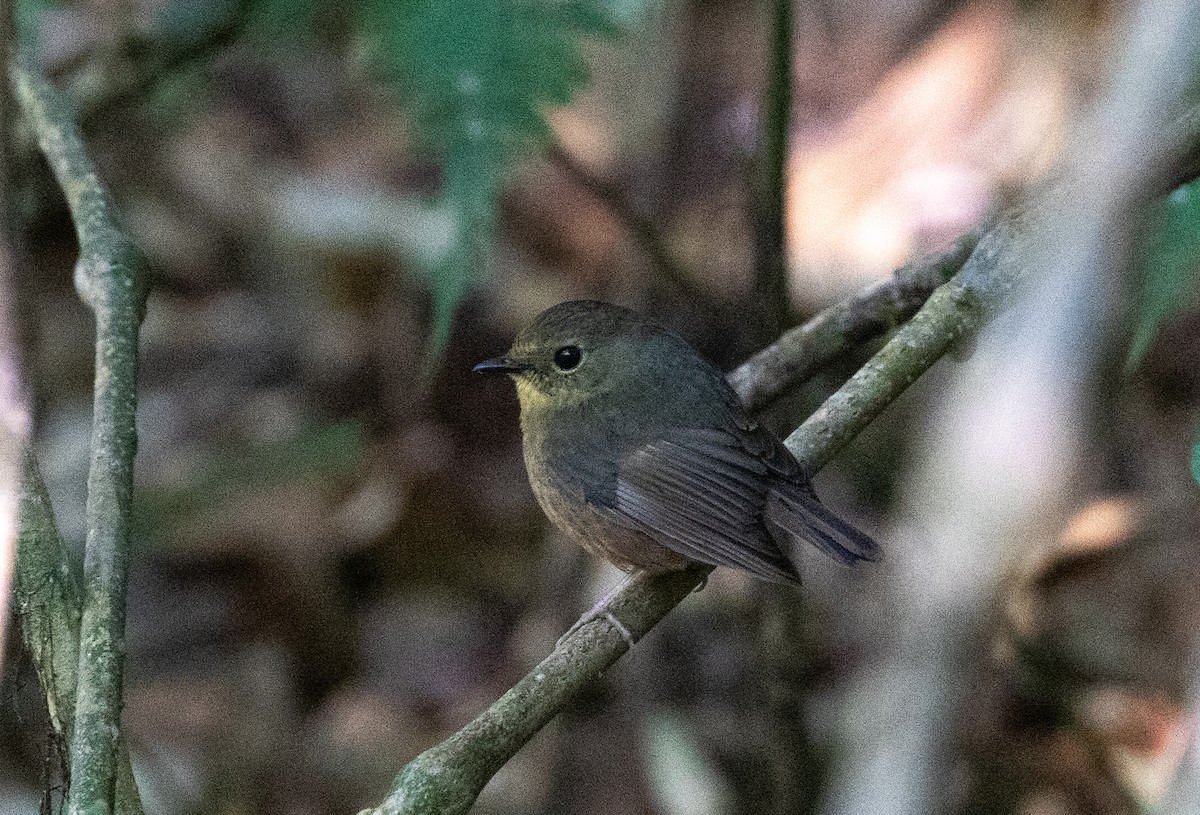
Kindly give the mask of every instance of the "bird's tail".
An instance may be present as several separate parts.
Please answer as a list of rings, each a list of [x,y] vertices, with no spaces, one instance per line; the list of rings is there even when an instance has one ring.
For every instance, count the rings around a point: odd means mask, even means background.
[[[768,526],[789,558],[793,558],[792,547],[784,546],[781,537],[797,538],[813,545],[832,558],[846,565],[852,565],[859,561],[875,561],[879,556],[879,547],[872,538],[844,521],[823,505],[816,497],[798,488],[784,492],[774,490],[769,494],[764,514]]]

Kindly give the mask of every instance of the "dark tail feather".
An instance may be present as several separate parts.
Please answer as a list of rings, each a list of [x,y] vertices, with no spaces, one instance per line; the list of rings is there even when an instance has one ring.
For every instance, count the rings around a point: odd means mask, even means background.
[[[764,516],[778,540],[780,531],[789,537],[798,538],[813,545],[832,558],[846,565],[853,565],[859,561],[875,561],[879,556],[879,547],[873,539],[841,519],[817,500],[799,489],[782,494],[773,490],[768,498]],[[784,553],[791,559],[795,556],[785,548]]]

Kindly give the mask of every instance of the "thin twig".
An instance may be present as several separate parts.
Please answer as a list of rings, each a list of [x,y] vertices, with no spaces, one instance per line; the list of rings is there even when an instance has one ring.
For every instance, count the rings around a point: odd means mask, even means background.
[[[563,638],[547,658],[480,716],[449,739],[419,755],[400,772],[389,798],[363,815],[413,815],[420,814],[455,815],[466,811],[492,775],[598,674],[610,666],[702,581],[712,567],[695,565],[683,571],[659,576],[636,575],[594,615]],[[1003,224],[987,237],[956,277],[935,292],[927,304],[867,366],[868,375],[854,377],[818,411],[819,421],[805,423],[788,439],[791,448],[810,471],[819,470],[843,444],[940,357],[957,340],[980,327],[1012,286],[1019,267],[997,265],[998,253],[1013,237],[1009,227]]]
[[[753,227],[754,248],[753,309],[760,317],[758,336],[753,348],[777,336],[792,323],[788,282],[787,229],[788,201],[788,167],[793,103],[794,0],[772,0],[771,11],[769,64],[760,110],[760,148],[754,163],[748,209]],[[763,796],[763,813],[799,815],[815,811],[821,771],[804,714],[807,690],[800,676],[807,648],[805,618],[809,611],[788,586],[763,583],[756,590],[763,612],[758,654],[764,725],[761,735],[767,743],[769,787]]]
[[[126,585],[131,507],[133,460],[136,448],[137,341],[145,292],[144,259],[119,228],[108,196],[85,149],[71,110],[44,79],[14,64],[11,76],[18,99],[66,198],[76,229],[80,250],[75,272],[76,289],[93,311],[96,322],[95,391],[88,492],[84,584],[74,730],[70,746],[72,787],[68,804],[68,815],[96,815],[113,811],[122,697]]]
[[[729,380],[749,410],[758,411],[864,341],[881,335],[911,318],[935,290],[960,270],[975,248],[988,226],[984,225],[958,238],[951,247],[943,252],[912,261],[896,271],[892,277],[871,285],[855,296],[825,309],[804,324],[785,332],[778,340],[754,355],[729,375]]]
[[[212,60],[222,50],[233,44],[245,31],[250,21],[252,4],[246,0],[235,0],[222,17],[195,35],[182,40],[159,33],[129,31],[125,39],[110,48],[83,52],[69,64],[58,65],[51,75],[56,78],[63,93],[78,112],[77,118],[83,130],[88,131],[103,117],[118,115],[127,108],[144,103],[155,87],[171,74],[187,71]],[[118,67],[111,65],[115,54],[119,54],[122,64]]]
[[[623,192],[610,182],[601,178],[584,166],[559,143],[555,142],[548,148],[548,158],[575,182],[602,203],[624,227],[656,272],[685,298],[698,303],[707,311],[719,315],[723,310],[720,304],[692,282],[689,276],[674,257],[658,225],[637,211]]]

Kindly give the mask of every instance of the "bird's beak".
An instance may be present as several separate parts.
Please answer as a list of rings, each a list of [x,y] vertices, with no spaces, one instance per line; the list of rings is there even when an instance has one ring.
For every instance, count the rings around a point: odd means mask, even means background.
[[[528,370],[529,366],[523,363],[517,362],[506,357],[499,357],[486,360],[474,366],[472,371],[482,373],[506,373],[513,374]]]

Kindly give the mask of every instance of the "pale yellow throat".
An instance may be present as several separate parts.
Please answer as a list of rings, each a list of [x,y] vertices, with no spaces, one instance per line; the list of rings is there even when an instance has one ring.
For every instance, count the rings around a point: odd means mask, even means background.
[[[571,406],[585,400],[593,395],[581,390],[568,390],[560,389],[553,397],[544,391],[539,389],[530,381],[518,375],[515,379],[518,398],[523,411],[535,412],[548,409],[552,407],[560,409]]]

